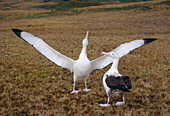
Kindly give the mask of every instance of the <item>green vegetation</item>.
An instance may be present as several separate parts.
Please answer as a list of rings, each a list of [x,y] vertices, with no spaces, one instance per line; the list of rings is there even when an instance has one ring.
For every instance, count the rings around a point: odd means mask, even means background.
[[[8,3],[2,4],[0,4],[0,9],[3,10],[18,10],[23,9],[21,10],[26,10],[28,9],[37,11],[42,10],[42,12],[34,13],[29,13],[17,14],[17,12],[13,14],[12,13],[8,14],[4,14],[0,16],[0,19],[12,20],[17,19],[28,19],[37,18],[54,16],[59,15],[75,15],[79,14],[83,12],[92,12],[111,11],[120,11],[124,10],[143,11],[156,11],[160,9],[169,9],[169,6],[170,2],[168,1],[153,2],[153,3],[150,2],[134,4],[124,4],[122,7],[121,4],[117,5],[113,5],[112,7],[102,7],[104,6],[100,3],[95,2],[79,1],[71,1],[69,2],[63,2],[46,4],[46,3],[42,5],[43,4],[33,4],[25,7],[21,5],[22,6],[20,9],[20,6],[17,6],[17,3],[13,3],[7,4]],[[99,6],[96,8],[94,8],[94,6]],[[48,10],[44,12],[43,10]],[[86,8],[87,6],[87,10]],[[91,6],[93,7],[90,7]]]
[[[125,3],[137,2],[148,1],[153,1],[151,0],[119,0],[120,2]]]
[[[150,5],[129,5],[131,6],[120,7],[106,8],[92,9],[88,10],[91,11],[96,11],[94,12],[98,11],[96,12],[107,11],[114,11],[127,10],[139,10],[144,11],[145,10],[149,11],[153,9]]]
[[[88,1],[89,2],[104,3],[115,3],[115,1],[118,1],[124,3],[134,2],[149,1],[153,1],[151,0],[49,0],[47,1],[54,2],[65,2],[63,1],[67,2],[71,2],[74,1],[72,2],[77,1],[84,2]],[[42,2],[45,0],[0,0],[0,2]]]
[[[168,116],[169,114],[169,73],[169,60],[170,56],[169,51],[170,38],[169,5],[169,1],[163,0],[158,1],[140,2],[121,4],[101,5],[85,7],[71,7],[62,11],[55,11],[56,8],[48,9],[40,7],[42,6],[58,4],[53,2],[45,3],[22,3],[18,4],[10,3],[1,3],[0,20],[0,54],[0,115],[71,115],[105,115],[112,116],[116,115],[149,116]],[[107,97],[102,84],[102,80],[103,74],[111,67],[109,66],[101,70],[94,71],[89,77],[87,85],[92,91],[86,92],[81,92],[77,94],[71,94],[73,81],[72,77],[73,75],[68,71],[52,63],[24,41],[16,36],[11,30],[13,28],[17,28],[29,32],[38,37],[42,38],[45,42],[58,51],[63,54],[74,59],[77,59],[82,47],[82,41],[86,34],[86,31],[89,31],[89,44],[87,49],[87,53],[90,60],[92,60],[100,56],[102,51],[109,52],[121,44],[133,40],[153,37],[159,40],[140,48],[121,58],[119,66],[119,73],[130,76],[132,80],[132,88],[131,92],[126,94],[126,104],[121,106],[116,106],[113,104],[107,108],[98,106],[101,103],[106,103]],[[84,88],[84,81],[78,81],[75,88],[81,90]],[[39,8],[35,8],[35,6],[40,6]]]
[[[100,3],[88,2],[78,2],[75,1],[71,2],[62,2],[58,4],[49,5],[35,6],[35,8],[39,8],[48,9],[49,10],[50,9],[51,10],[52,9],[61,11],[66,10],[68,10],[73,8],[84,7],[93,6],[102,5]]]

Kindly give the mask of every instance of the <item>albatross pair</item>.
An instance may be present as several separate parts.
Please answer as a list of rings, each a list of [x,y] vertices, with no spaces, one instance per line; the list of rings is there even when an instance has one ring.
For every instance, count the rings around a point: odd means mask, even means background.
[[[81,80],[85,80],[85,89],[82,91],[90,91],[90,89],[87,89],[86,83],[90,73],[95,70],[97,69],[101,69],[107,66],[113,62],[113,58],[106,55],[106,54],[98,58],[91,61],[90,62],[87,56],[86,51],[88,43],[88,31],[85,38],[82,42],[83,46],[83,47],[79,56],[78,60],[74,60],[60,53],[52,48],[48,45],[41,39],[27,32],[17,29],[12,29],[12,30],[16,35],[24,40],[31,45],[36,49],[43,55],[49,59],[51,61],[59,66],[68,70],[71,72],[73,72],[73,82],[74,80],[73,87],[73,91],[70,93],[75,93],[79,92],[79,90],[75,90],[75,85],[76,81]],[[119,58],[127,54],[131,51],[145,44],[145,41],[151,41],[155,40],[154,38],[152,39],[145,39],[132,41],[132,43],[131,44],[127,43],[123,44],[117,48],[112,51],[118,54],[119,54]]]

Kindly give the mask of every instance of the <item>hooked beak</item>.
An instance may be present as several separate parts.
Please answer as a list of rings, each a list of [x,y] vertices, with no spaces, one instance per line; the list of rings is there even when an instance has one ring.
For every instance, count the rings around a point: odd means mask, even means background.
[[[88,30],[86,36],[82,42],[83,45],[86,46],[88,45]]]
[[[103,54],[109,56],[112,54],[110,53],[103,52],[100,54]]]
[[[88,39],[88,31],[87,31],[85,39]]]

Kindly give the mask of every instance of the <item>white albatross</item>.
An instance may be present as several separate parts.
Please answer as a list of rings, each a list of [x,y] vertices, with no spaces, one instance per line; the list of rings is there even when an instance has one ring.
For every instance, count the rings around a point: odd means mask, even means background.
[[[75,93],[79,92],[79,90],[75,90],[75,85],[76,81],[81,80],[85,80],[85,89],[82,90],[85,91],[90,91],[90,89],[87,89],[86,83],[90,73],[95,70],[97,69],[101,69],[112,63],[112,58],[109,57],[104,55],[94,60],[90,61],[89,60],[87,56],[86,51],[88,43],[88,31],[85,38],[82,42],[83,46],[82,50],[79,56],[78,60],[74,60],[60,53],[52,48],[48,45],[41,39],[27,32],[17,29],[12,29],[12,30],[17,36],[21,38],[25,41],[31,45],[36,49],[43,55],[51,61],[59,66],[68,70],[71,72],[73,72],[73,82],[74,80],[73,87],[73,91],[70,93]]]
[[[125,104],[124,92],[130,92],[129,89],[131,89],[131,80],[128,76],[124,76],[119,73],[118,71],[118,67],[119,59],[123,56],[136,49],[142,46],[154,41],[158,39],[155,38],[149,38],[151,39],[147,39],[135,40],[121,45],[112,51],[107,53],[106,52],[102,52],[102,54],[109,56],[112,58],[112,63],[113,61],[111,68],[104,74],[103,79],[103,85],[105,90],[108,97],[107,102],[107,104],[100,104],[100,106],[106,106],[104,107],[110,106],[109,101],[110,101],[110,97],[121,97],[121,101],[116,102],[116,105],[120,105]]]

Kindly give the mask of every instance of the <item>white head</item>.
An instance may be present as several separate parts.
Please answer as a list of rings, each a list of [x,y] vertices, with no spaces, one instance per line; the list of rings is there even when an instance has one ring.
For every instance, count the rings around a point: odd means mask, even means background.
[[[83,46],[87,46],[88,44],[88,30],[85,38],[82,42]]]
[[[108,56],[109,56],[113,58],[119,58],[119,55],[115,52],[111,51],[113,52],[107,52],[109,53],[103,52],[101,53]]]

